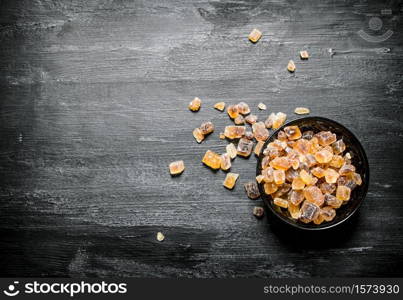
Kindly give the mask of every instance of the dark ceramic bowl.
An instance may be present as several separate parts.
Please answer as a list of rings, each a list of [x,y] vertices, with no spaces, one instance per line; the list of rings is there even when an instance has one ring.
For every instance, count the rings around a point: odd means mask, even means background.
[[[279,212],[277,207],[273,204],[272,197],[264,193],[263,183],[259,184],[260,192],[264,201],[273,214],[279,218],[283,222],[297,228],[305,230],[321,230],[334,227],[342,223],[351,217],[356,212],[367,193],[369,180],[369,167],[367,157],[363,148],[359,141],[352,132],[342,125],[335,121],[321,117],[306,117],[291,121],[281,127],[272,134],[265,143],[263,149],[277,137],[278,132],[287,126],[296,125],[301,129],[301,132],[311,130],[315,133],[322,131],[330,131],[336,134],[338,139],[342,138],[346,145],[346,149],[344,153],[350,152],[352,156],[352,163],[356,168],[356,172],[360,174],[362,178],[362,184],[353,189],[351,193],[351,197],[349,201],[336,210],[337,214],[333,220],[329,222],[324,222],[318,225],[311,223],[306,224],[302,222],[288,218],[286,215]],[[261,162],[264,156],[262,152],[258,158],[257,171],[258,176],[261,172]]]

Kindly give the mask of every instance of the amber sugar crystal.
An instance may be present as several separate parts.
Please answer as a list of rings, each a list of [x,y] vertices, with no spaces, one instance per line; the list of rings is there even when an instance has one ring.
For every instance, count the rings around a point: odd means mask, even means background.
[[[255,28],[255,29],[252,30],[248,36],[248,38],[252,43],[256,43],[261,38],[262,34],[259,30]]]
[[[295,64],[293,60],[291,60],[288,62],[287,69],[288,71],[292,73],[295,72],[296,68]]]
[[[226,187],[228,189],[233,189],[235,185],[238,178],[239,178],[239,174],[235,173],[228,172],[223,183],[224,187]]]
[[[244,187],[248,197],[251,199],[256,199],[260,197],[260,194],[258,186],[256,182],[251,182],[253,181],[246,183],[245,182]]]
[[[230,118],[233,119],[234,119],[239,116],[239,110],[237,105],[229,105],[227,108],[227,112]]]
[[[170,163],[169,166],[169,170],[171,175],[178,175],[182,173],[184,171],[185,167],[184,162],[183,160],[178,160],[180,161],[175,161]]]
[[[286,126],[288,127],[284,127],[284,132],[290,141],[291,140],[296,140],[300,138],[301,138],[302,134],[298,126]]]
[[[216,169],[220,169],[221,165],[221,156],[218,154],[210,150],[207,150],[202,160],[203,163],[209,167],[216,170]]]
[[[274,204],[280,207],[284,208],[288,208],[288,201],[284,199],[280,198],[274,198],[274,201],[273,199]]]
[[[221,169],[225,171],[230,169],[231,167],[231,159],[228,153],[225,153],[221,154]]]
[[[316,186],[308,186],[310,187],[305,187],[303,191],[305,197],[307,201],[311,202],[319,206],[321,206],[324,202],[324,196],[321,190]]]
[[[278,190],[278,186],[273,182],[267,182],[269,183],[265,183],[263,187],[264,187],[264,189],[265,193],[269,195],[272,194]]]
[[[213,132],[214,130],[214,126],[212,122],[208,121],[209,122],[205,122],[201,124],[200,129],[203,134],[203,135],[207,135]]]
[[[286,157],[275,157],[270,163],[270,164],[274,169],[281,170],[288,170],[291,166],[291,161]]]
[[[201,99],[197,97],[195,97],[189,104],[188,108],[192,111],[198,111],[200,109],[201,105]]]
[[[300,52],[300,58],[303,60],[307,60],[309,57],[309,55],[307,51],[305,50],[301,51]]]
[[[197,143],[201,143],[204,139],[204,135],[201,129],[199,128],[195,128],[193,131],[193,137],[196,139]]]
[[[237,153],[239,156],[248,157],[249,157],[252,152],[253,146],[253,141],[249,140],[245,138],[241,138],[238,143],[237,149]]]
[[[214,108],[220,111],[224,111],[225,107],[225,102],[218,102],[214,104]]]
[[[246,131],[246,127],[245,126],[241,126],[231,125],[225,127],[224,134],[227,138],[232,139],[237,139],[243,137]]]
[[[337,199],[344,201],[348,201],[350,198],[351,193],[351,189],[350,188],[345,186],[340,186],[340,185],[337,187],[336,194]]]
[[[232,143],[231,143],[226,146],[226,151],[232,160],[233,159],[237,156],[237,150],[234,144]]]

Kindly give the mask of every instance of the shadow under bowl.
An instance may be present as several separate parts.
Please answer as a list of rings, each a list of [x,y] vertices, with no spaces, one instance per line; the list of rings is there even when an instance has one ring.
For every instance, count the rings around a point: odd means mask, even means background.
[[[265,203],[274,215],[278,217],[282,222],[299,229],[315,231],[332,228],[342,223],[351,217],[357,211],[365,197],[368,189],[369,179],[369,166],[367,157],[361,144],[354,134],[349,130],[338,122],[322,117],[317,117],[311,116],[298,119],[288,122],[272,133],[265,143],[262,149],[265,149],[269,143],[275,140],[279,131],[283,130],[287,126],[298,126],[302,132],[310,130],[316,133],[322,131],[330,131],[336,134],[338,139],[342,139],[346,145],[346,149],[344,153],[350,152],[352,159],[352,163],[356,168],[356,172],[361,175],[362,180],[362,184],[356,187],[352,190],[350,200],[339,208],[335,217],[332,221],[317,225],[311,222],[307,224],[290,218],[286,215],[281,213],[274,204],[270,195],[265,194],[263,186],[263,181],[259,186],[260,192]],[[257,167],[257,176],[262,172],[261,163],[264,156],[262,151],[259,156]]]

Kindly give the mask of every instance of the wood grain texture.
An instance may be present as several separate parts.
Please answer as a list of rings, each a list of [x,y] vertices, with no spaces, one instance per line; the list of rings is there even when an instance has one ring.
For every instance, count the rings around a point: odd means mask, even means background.
[[[403,58],[402,1],[383,2],[327,1],[188,1],[184,0],[164,1],[96,1],[0,0],[0,270],[2,276],[122,276],[147,277],[330,277],[402,276],[403,260],[402,138]],[[312,114],[335,119],[353,131],[361,141],[369,157],[371,176],[370,189],[357,217],[339,230],[317,235],[296,234],[278,226],[268,218],[258,221],[251,215],[252,207],[262,202],[247,199],[242,184],[255,178],[256,158],[234,160],[232,171],[242,173],[234,192],[222,188],[223,172],[214,173],[201,165],[201,157],[208,148],[223,153],[226,142],[219,139],[217,134],[230,122],[226,115],[213,109],[212,105],[220,100],[230,103],[247,102],[261,119],[271,112],[283,111],[294,119],[293,109],[298,106],[310,107]],[[392,15],[382,17],[384,28],[395,31],[391,38],[381,43],[368,43],[356,33],[361,29],[367,29],[370,15],[391,8]],[[212,120],[217,130],[199,146],[190,133],[205,120]],[[186,170],[180,177],[170,178],[167,167],[170,162],[179,159],[185,160]],[[203,100],[202,110],[195,114],[187,110],[187,104],[195,95]],[[263,32],[263,39],[255,45],[246,40],[248,33],[255,27]],[[288,59],[295,59],[297,72],[290,75],[285,69]],[[309,50],[309,61],[299,61],[298,54],[301,49]],[[165,233],[166,240],[159,244],[154,237],[159,230]],[[268,112],[257,111],[259,101],[268,105]]]

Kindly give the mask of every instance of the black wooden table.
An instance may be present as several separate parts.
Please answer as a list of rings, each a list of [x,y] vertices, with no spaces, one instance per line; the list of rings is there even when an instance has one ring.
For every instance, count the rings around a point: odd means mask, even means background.
[[[398,1],[286,1],[105,1],[14,1],[0,1],[0,270],[2,276],[123,276],[146,277],[282,277],[401,276],[403,265],[402,133],[403,61],[402,2]],[[226,174],[212,172],[200,163],[207,148],[222,153],[227,142],[219,139],[219,132],[230,123],[229,118],[211,107],[217,101],[229,103],[247,102],[262,120],[271,112],[286,112],[289,120],[298,117],[292,113],[297,106],[310,107],[311,114],[335,119],[351,129],[361,141],[369,157],[371,176],[369,192],[357,216],[341,229],[317,235],[296,234],[275,225],[267,217],[258,221],[251,213],[253,207],[263,203],[247,199],[242,184],[255,178],[256,159],[235,159],[232,170],[241,174],[235,190],[228,191],[221,185]],[[216,131],[199,146],[192,137],[192,129],[209,119],[216,125]],[[178,159],[185,160],[186,170],[180,177],[170,178],[167,164]],[[191,113],[186,106],[196,95],[203,100],[201,112]],[[262,41],[251,44],[246,37],[254,27],[263,31]],[[285,68],[289,59],[296,61],[297,71],[291,75]],[[300,61],[298,52],[307,49],[312,57],[307,61]],[[166,240],[160,244],[155,237],[158,230],[165,234]],[[257,111],[259,101],[268,105],[268,111]]]

